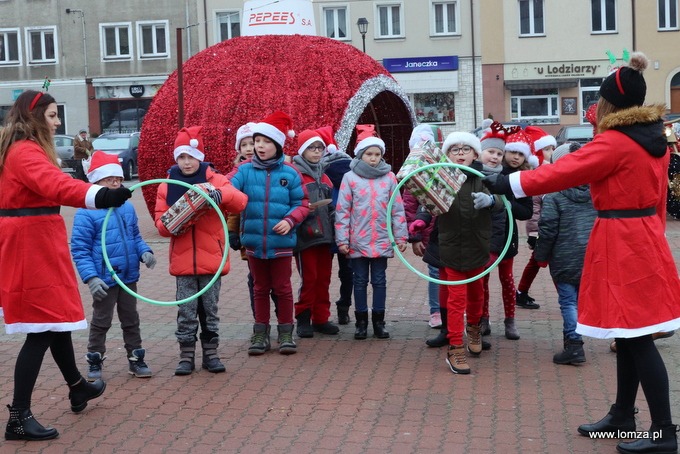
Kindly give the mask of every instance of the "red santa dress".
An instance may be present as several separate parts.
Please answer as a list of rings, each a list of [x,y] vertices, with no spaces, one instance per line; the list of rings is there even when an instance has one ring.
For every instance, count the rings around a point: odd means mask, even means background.
[[[594,207],[600,212],[604,210],[625,210],[656,209],[656,214],[638,217],[604,218],[607,213],[599,213],[591,233],[586,253],[579,295],[577,332],[594,338],[637,337],[662,331],[668,331],[680,328],[680,281],[671,251],[665,236],[668,154],[662,141],[660,157],[654,156],[628,135],[620,131],[641,123],[649,124],[659,119],[664,109],[656,107],[634,107],[606,117],[601,129],[606,129],[578,151],[568,154],[550,166],[542,166],[532,171],[517,172],[510,177],[510,183],[516,195],[539,195],[589,183]],[[642,142],[648,144],[660,138],[647,137]]]
[[[102,188],[71,178],[49,161],[44,151],[33,141],[25,140],[14,143],[8,151],[0,179],[0,306],[5,319],[6,333],[33,333],[49,331],[68,331],[88,328],[69,251],[66,227],[63,219],[56,209],[61,205],[94,208],[94,195]]]

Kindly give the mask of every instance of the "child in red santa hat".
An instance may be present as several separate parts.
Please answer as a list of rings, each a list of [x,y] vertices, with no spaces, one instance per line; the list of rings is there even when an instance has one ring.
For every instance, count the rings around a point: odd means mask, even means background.
[[[101,265],[104,261],[102,252],[101,237],[104,221],[108,211],[100,210],[89,210],[81,208],[75,214],[71,239],[71,253],[80,277],[88,286],[93,298],[93,310],[86,358],[89,365],[87,380],[92,381],[102,378],[102,369],[106,351],[106,334],[111,327],[114,310],[116,306],[123,333],[123,340],[129,362],[129,373],[137,377],[152,377],[152,372],[145,363],[145,351],[142,347],[139,317],[136,298],[120,287],[108,273],[103,273]],[[156,260],[151,249],[144,241],[139,233],[138,220],[133,204],[127,201],[120,207],[115,208],[107,223],[106,251],[112,266],[124,284],[136,293],[136,284],[140,276],[140,261],[150,268],[155,266]],[[88,180],[92,183],[112,189],[118,189],[123,181],[123,170],[116,155],[110,155],[97,150],[92,156],[86,169]]]
[[[333,188],[330,178],[323,173],[327,165],[321,162],[322,158],[327,152],[326,144],[318,130],[305,130],[298,136],[298,155],[293,157],[293,163],[302,175],[302,183],[305,187],[309,198],[310,208],[308,216],[297,228],[297,243],[294,249],[296,262],[301,279],[298,301],[295,305],[295,317],[297,321],[297,335],[302,338],[313,337],[314,332],[325,334],[337,334],[340,328],[329,321],[330,313],[330,302],[329,289],[331,281],[332,265],[331,247],[334,243],[334,208],[331,203]]]
[[[204,288],[212,279],[219,268],[222,260],[225,237],[218,214],[211,208],[182,234],[172,235],[163,224],[161,217],[188,189],[181,185],[161,183],[158,189],[155,208],[155,224],[161,236],[170,237],[170,274],[176,277],[177,291],[176,296],[177,300],[188,298]],[[225,372],[226,368],[220,361],[216,351],[219,345],[219,330],[218,301],[221,284],[219,278],[210,288],[198,298],[179,305],[176,335],[180,348],[180,359],[174,375],[190,375],[195,368],[195,350],[199,324],[201,328],[202,367],[213,373]],[[174,144],[174,157],[177,164],[168,171],[168,178],[192,184],[209,183],[216,188],[208,193],[224,212],[239,212],[243,210],[248,200],[245,195],[233,187],[226,177],[216,172],[210,163],[205,161],[202,125],[180,129]],[[219,275],[226,275],[230,269],[228,260]]]
[[[249,355],[261,355],[270,349],[270,291],[275,288],[278,299],[278,341],[280,354],[290,354],[298,352],[293,337],[293,300],[291,282],[291,269],[293,250],[297,242],[295,227],[305,220],[309,211],[307,194],[300,174],[295,167],[284,161],[283,149],[287,135],[293,138],[292,121],[287,114],[278,110],[253,127],[255,154],[252,159],[239,165],[229,176],[234,186],[248,195],[249,201],[241,221],[240,242],[245,247],[254,284],[255,321]]]
[[[373,288],[372,320],[374,336],[378,338],[389,338],[389,333],[385,328],[386,277],[387,259],[393,257],[393,251],[387,231],[386,216],[391,216],[395,239],[401,252],[406,251],[408,236],[404,207],[400,196],[396,197],[390,214],[387,210],[388,203],[397,185],[396,177],[391,171],[391,166],[384,161],[385,143],[375,133],[373,125],[357,125],[358,132],[354,158],[350,165],[351,170],[343,177],[336,208],[335,234],[339,252],[349,256],[354,274],[354,291],[356,324],[355,339],[363,339],[367,338],[368,314],[367,289],[369,278]]]

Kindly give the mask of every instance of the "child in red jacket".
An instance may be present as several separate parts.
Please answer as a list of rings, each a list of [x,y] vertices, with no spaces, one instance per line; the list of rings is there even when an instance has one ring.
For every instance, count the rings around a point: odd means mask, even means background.
[[[182,234],[172,236],[159,218],[188,190],[185,186],[163,183],[158,188],[155,210],[155,224],[162,236],[170,237],[170,274],[176,276],[177,288],[176,299],[181,300],[194,295],[208,284],[218,270],[227,243],[218,214],[212,208]],[[199,322],[201,327],[202,367],[213,373],[223,372],[227,369],[220,361],[216,352],[219,342],[217,305],[221,284],[219,278],[209,290],[199,297],[178,306],[178,312],[176,336],[180,346],[180,359],[174,375],[190,375],[195,367],[194,358]],[[246,195],[234,188],[226,177],[216,172],[209,163],[204,162],[202,126],[185,128],[179,132],[175,142],[174,157],[178,164],[170,169],[168,178],[193,184],[210,182],[215,188],[208,195],[225,211],[239,212],[244,209],[248,199]],[[228,260],[221,272],[221,276],[226,275],[230,269]]]

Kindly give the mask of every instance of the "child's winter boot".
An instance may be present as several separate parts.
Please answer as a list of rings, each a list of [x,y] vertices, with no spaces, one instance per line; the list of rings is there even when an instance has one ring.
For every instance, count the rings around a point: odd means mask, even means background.
[[[19,440],[36,441],[53,439],[58,437],[58,433],[56,429],[52,428],[46,428],[39,423],[34,417],[29,408],[17,408],[7,405],[10,415],[9,419],[6,425],[5,436],[5,440]]]
[[[515,321],[515,317],[511,318],[505,318],[504,322],[505,328],[505,337],[510,340],[516,340],[520,339],[520,335],[516,326]]]
[[[180,359],[175,371],[175,375],[190,375],[195,368],[195,341],[191,341],[193,342],[180,343]]]
[[[255,323],[253,327],[253,334],[251,338],[251,345],[248,350],[248,355],[262,355],[271,348],[270,341],[270,332],[271,326],[263,323]]]
[[[284,354],[293,354],[297,352],[297,347],[293,339],[293,324],[278,324],[278,333],[279,353]]]
[[[466,322],[467,346],[467,350],[471,355],[476,356],[480,356],[482,349],[482,344],[481,325],[472,325]]]
[[[356,322],[355,323],[355,331],[354,338],[358,340],[366,339],[367,337],[368,316],[368,312],[359,312],[355,311]]]
[[[145,362],[144,360],[145,354],[145,349],[134,349],[128,357],[129,364],[129,368],[128,372],[132,375],[141,378],[147,378],[153,376],[152,372]]]
[[[385,320],[384,322],[385,315],[385,311],[372,311],[372,322],[374,334],[374,337],[381,339],[389,338],[389,332],[385,328]]]
[[[202,362],[202,367],[212,373],[226,372],[226,367],[221,363],[216,351],[219,345],[219,338],[215,337],[209,341],[201,341],[203,355]]]
[[[470,374],[470,368],[467,362],[465,352],[465,348],[463,344],[459,345],[449,345],[447,353],[447,357],[446,361],[450,368],[453,373],[460,374]]]
[[[440,329],[440,333],[436,337],[426,340],[426,344],[430,347],[437,348],[445,346],[449,344],[447,336],[448,332],[447,328],[448,314],[447,308],[440,308],[440,313],[442,321],[442,325]]]
[[[564,351],[561,353],[555,354],[552,361],[557,364],[573,364],[582,363],[586,361],[585,353],[583,347],[584,342],[580,339],[573,339],[565,339],[564,344]]]
[[[300,313],[296,316],[297,324],[297,333],[298,337],[303,338],[312,338],[314,334],[314,330],[311,323],[311,309],[306,309]]]
[[[86,358],[89,365],[88,369],[87,380],[91,382],[102,378],[102,374],[103,362],[107,357],[98,352],[92,353],[86,353]]]

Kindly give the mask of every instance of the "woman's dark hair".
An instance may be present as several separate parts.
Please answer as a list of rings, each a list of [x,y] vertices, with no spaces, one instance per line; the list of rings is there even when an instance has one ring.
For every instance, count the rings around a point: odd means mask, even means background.
[[[0,174],[2,173],[7,153],[11,145],[17,141],[29,139],[34,140],[45,152],[50,161],[58,165],[57,156],[54,146],[52,133],[47,123],[45,116],[46,111],[50,105],[56,102],[50,94],[31,90],[23,92],[16,100],[5,118],[3,126],[0,132]]]

